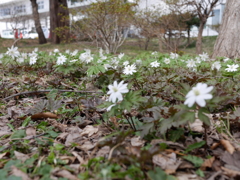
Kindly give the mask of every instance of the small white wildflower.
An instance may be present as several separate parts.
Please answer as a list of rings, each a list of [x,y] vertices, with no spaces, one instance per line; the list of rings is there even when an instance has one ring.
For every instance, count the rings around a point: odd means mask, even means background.
[[[36,48],[35,47],[34,52],[38,52],[38,50],[40,49]]]
[[[111,105],[105,110],[110,111],[112,107],[116,105],[115,103]]]
[[[226,57],[226,58],[223,59],[224,62],[226,62],[230,60],[230,59]]]
[[[126,62],[123,62],[124,67],[125,66],[129,65],[129,61],[124,61]]]
[[[57,59],[56,65],[57,63],[57,65],[61,65],[65,63],[67,59],[66,56],[65,56],[61,54]]]
[[[59,49],[54,49],[53,53],[54,52],[55,53],[59,53]]]
[[[13,47],[7,49],[9,50],[5,53],[10,56],[14,59],[14,58],[19,56],[20,54],[18,50],[18,47],[11,46]]]
[[[171,52],[170,55],[170,59],[176,59],[180,56],[176,53]]]
[[[138,59],[140,60],[136,60],[136,64],[139,65],[143,64],[142,63],[142,60]]]
[[[69,62],[73,63],[79,61],[76,59],[74,59],[70,61]]]
[[[196,62],[192,59],[191,59],[187,61],[187,67],[192,68],[196,67]]]
[[[77,49],[75,50],[71,53],[71,56],[73,56],[77,55],[78,51]]]
[[[164,61],[165,64],[168,64],[172,61],[168,58],[165,58]]]
[[[105,70],[109,70],[107,69],[112,67],[112,66],[108,64],[104,64],[104,65]]]
[[[32,65],[36,63],[37,59],[37,57],[35,56],[31,56],[29,62],[30,65]]]
[[[132,75],[135,71],[136,73],[136,65],[134,64],[132,65],[128,65],[124,68],[123,73],[127,75]]]
[[[155,51],[150,54],[154,56],[155,56],[159,53],[156,51]]]
[[[151,67],[159,67],[160,65],[160,63],[156,61],[152,62],[150,64]]]
[[[202,60],[198,55],[195,59],[195,62],[199,64],[200,62],[201,64]]]
[[[207,84],[203,83],[199,83],[194,87],[193,87],[191,91],[190,90],[186,96],[186,99],[184,103],[186,105],[188,105],[188,107],[192,107],[195,102],[199,105],[199,106],[204,107],[206,104],[205,100],[210,99],[212,99],[212,95],[208,93],[213,90],[213,86],[207,87]]]
[[[202,61],[205,61],[209,59],[209,55],[208,54],[203,52],[202,54],[199,54],[199,58],[200,57]]]
[[[70,50],[68,49],[64,52],[67,54],[71,53],[70,52]]]
[[[19,57],[15,60],[19,63],[23,63],[24,62],[24,58],[20,57]]]
[[[117,81],[114,81],[113,85],[108,85],[109,91],[108,90],[107,94],[110,94],[109,99],[109,101],[115,103],[123,100],[123,98],[122,94],[125,93],[129,92],[128,87],[127,89],[127,84],[123,84],[123,81],[121,81],[118,85]]]
[[[238,64],[235,64],[231,65],[226,65],[229,67],[225,69],[227,72],[234,72],[238,70],[236,69],[240,66]]]
[[[218,61],[217,61],[213,63],[211,67],[211,70],[217,69],[215,70],[220,70],[221,66],[221,63]]]
[[[118,56],[119,60],[120,58],[121,60],[124,55],[124,53],[120,53]]]

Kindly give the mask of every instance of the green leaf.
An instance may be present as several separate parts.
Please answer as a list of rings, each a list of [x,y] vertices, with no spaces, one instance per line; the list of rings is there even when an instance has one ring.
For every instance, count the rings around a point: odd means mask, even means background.
[[[23,138],[27,135],[26,134],[25,130],[19,130],[15,131],[11,136],[11,139],[19,138]]]
[[[50,99],[56,99],[57,93],[58,95],[58,90],[57,89],[53,89],[47,94],[47,98]]]
[[[31,120],[31,116],[30,116],[26,118],[22,124],[22,127],[26,127]]]
[[[198,113],[198,118],[204,123],[209,126],[211,125],[209,118],[207,115],[203,114],[203,112],[199,110]]]
[[[184,133],[184,129],[183,128],[179,128],[176,130],[171,130],[170,132],[170,136],[169,137],[171,141],[176,142]]]
[[[10,176],[6,179],[4,180],[22,180],[22,178],[21,177],[17,177],[17,176],[12,175]]]
[[[201,142],[197,142],[190,145],[186,148],[185,153],[187,153],[195,149],[202,147],[204,145],[205,145],[206,142],[204,141],[199,141]]]
[[[200,169],[199,168],[196,172],[197,175],[201,177],[204,177],[205,176],[203,171]]]
[[[153,122],[151,123],[147,123],[145,124],[141,127],[142,131],[140,133],[140,137],[142,138],[149,133],[151,128],[155,125],[154,124]]]
[[[194,164],[195,167],[200,167],[203,163],[204,162],[202,158],[196,156],[190,155],[186,155],[188,156],[183,156],[183,158],[189,161]]]
[[[58,135],[58,133],[54,132],[56,131],[49,130],[47,133],[51,136],[49,137],[56,138]]]
[[[155,170],[148,171],[147,174],[150,180],[177,180],[174,176],[168,175],[161,169],[158,167],[156,168],[155,169]]]

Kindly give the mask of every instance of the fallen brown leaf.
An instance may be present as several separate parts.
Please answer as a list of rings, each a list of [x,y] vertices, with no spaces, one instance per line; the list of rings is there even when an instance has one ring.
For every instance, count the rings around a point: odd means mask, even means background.
[[[18,160],[21,160],[23,162],[31,157],[28,156],[28,155],[21,153],[17,151],[14,151],[14,154]]]
[[[91,125],[87,125],[83,130],[83,132],[81,134],[82,136],[87,135],[89,137],[90,137],[94,134],[98,132],[98,128]]]
[[[240,172],[238,171],[233,170],[223,167],[220,168],[225,172],[223,173],[230,177],[235,177],[236,175],[240,175]]]
[[[221,141],[220,139],[220,142],[224,147],[230,154],[234,154],[232,153],[236,150],[235,149],[229,141],[227,140],[222,139]]]
[[[31,119],[35,120],[38,119],[42,119],[51,118],[56,119],[59,117],[57,115],[50,112],[46,112],[42,113],[38,113],[31,116]]]
[[[64,170],[60,170],[56,172],[54,172],[54,174],[55,176],[62,177],[72,180],[78,180],[77,176],[74,175],[69,172],[70,171]]]
[[[213,157],[209,158],[211,159],[206,159],[202,165],[201,166],[201,170],[203,170],[203,171],[207,169],[205,168],[211,168],[213,163],[215,159],[214,155]]]
[[[26,136],[36,136],[36,129],[33,127],[30,127],[26,128]]]
[[[12,166],[11,167],[11,174],[15,176],[23,178],[21,179],[24,180],[31,180],[31,178],[29,178],[29,176],[25,173],[17,168],[18,167]]]

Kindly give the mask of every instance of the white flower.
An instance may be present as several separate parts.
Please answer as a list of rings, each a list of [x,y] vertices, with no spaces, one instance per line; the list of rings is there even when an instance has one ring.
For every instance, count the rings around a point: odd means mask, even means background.
[[[158,53],[159,52],[155,51],[150,54],[156,56]]]
[[[132,65],[128,65],[124,68],[123,73],[127,75],[130,75],[128,74],[132,75],[135,71],[136,73],[136,65],[134,64]]]
[[[212,95],[208,93],[213,89],[213,86],[207,87],[207,84],[203,83],[199,83],[194,87],[193,87],[191,91],[190,90],[186,96],[187,99],[185,100],[184,104],[187,105],[189,106],[187,107],[192,107],[195,102],[199,105],[199,106],[204,107],[206,104],[205,100],[208,99],[212,99]]]
[[[220,70],[221,66],[221,63],[218,61],[217,61],[213,63],[211,67],[211,70],[217,69],[215,70]]]
[[[77,48],[76,50],[74,50],[71,54],[71,56],[75,56],[78,52]]]
[[[11,46],[13,47],[7,49],[9,50],[5,53],[8,55],[12,57],[13,58],[18,57],[20,54],[18,50],[18,47]]]
[[[200,57],[196,57],[195,60],[196,63],[201,63],[202,59]]]
[[[116,105],[115,103],[111,105],[105,110],[110,111],[112,107]]]
[[[119,62],[117,58],[115,57],[114,56],[111,60],[111,64],[114,65],[118,65]]]
[[[0,54],[0,59],[4,58],[3,57],[3,54]]]
[[[79,61],[76,59],[74,59],[70,61],[69,62],[73,63]]]
[[[127,93],[129,91],[127,87],[127,84],[123,84],[123,81],[122,81],[118,84],[117,85],[117,81],[114,81],[113,85],[108,85],[109,91],[108,90],[107,94],[110,94],[109,101],[115,103],[116,103],[117,98],[118,100],[117,102],[121,101],[122,99],[123,101],[123,97],[122,95],[123,93]]]
[[[59,49],[53,49],[55,50],[52,52],[57,53],[59,52]]]
[[[70,53],[70,50],[68,49],[64,52],[68,54]]]
[[[170,59],[169,58],[165,58],[164,61],[165,64],[169,64],[170,63]]]
[[[123,62],[124,67],[125,66],[129,65],[129,61],[124,61],[126,62]]]
[[[120,58],[121,60],[124,55],[124,53],[120,53],[118,56],[119,60]]]
[[[32,57],[36,57],[37,59],[38,55],[35,51],[31,51],[33,52],[28,54],[30,58]]]
[[[224,62],[226,62],[230,60],[230,59],[226,57],[226,58],[223,59]]]
[[[199,54],[199,57],[202,59],[200,60],[207,61],[205,60],[209,59],[209,55],[208,54],[203,52],[202,54]]]
[[[151,67],[159,67],[160,65],[161,64],[156,61],[155,61],[150,63]]]
[[[18,57],[16,61],[19,63],[20,63],[24,62],[24,58],[20,57]]]
[[[172,53],[171,51],[170,56],[170,58],[172,59],[176,59],[180,56],[176,53]]]
[[[80,57],[79,57],[82,62],[84,62],[88,63],[92,61],[93,59],[93,58],[90,53],[90,50],[89,50],[85,52],[80,55]]]
[[[35,47],[34,52],[38,52],[38,50],[40,49],[36,48]]]
[[[238,64],[235,64],[231,65],[226,65],[229,67],[225,69],[227,72],[233,72],[238,70],[236,69],[240,66]]]
[[[109,70],[107,69],[112,67],[112,66],[108,64],[104,64],[104,65],[105,70]]]
[[[139,65],[143,64],[142,63],[142,60],[138,59],[140,60],[136,60],[136,64]]]
[[[27,59],[28,55],[27,53],[21,53],[21,55],[23,59]]]
[[[65,58],[67,57],[61,54],[57,59],[57,63],[56,61],[57,65],[61,65],[65,63],[67,58]]]
[[[187,61],[187,67],[191,68],[196,67],[196,62],[192,59],[191,59]]]
[[[35,64],[37,60],[37,56],[32,56],[31,58],[30,56],[29,64],[31,65]]]

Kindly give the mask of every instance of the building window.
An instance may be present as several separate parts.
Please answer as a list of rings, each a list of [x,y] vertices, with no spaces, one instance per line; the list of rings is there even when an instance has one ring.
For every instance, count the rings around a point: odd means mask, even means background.
[[[10,8],[2,8],[4,9],[0,9],[0,15],[3,16],[11,15],[11,12]]]
[[[38,4],[38,10],[40,10],[44,9],[44,1],[40,1],[36,3]]]
[[[25,13],[26,11],[26,6],[24,5],[18,5],[20,6],[15,6],[14,8],[14,12],[17,13]]]
[[[220,24],[220,9],[215,9],[217,10],[213,10],[212,24],[212,25],[216,25]]]

